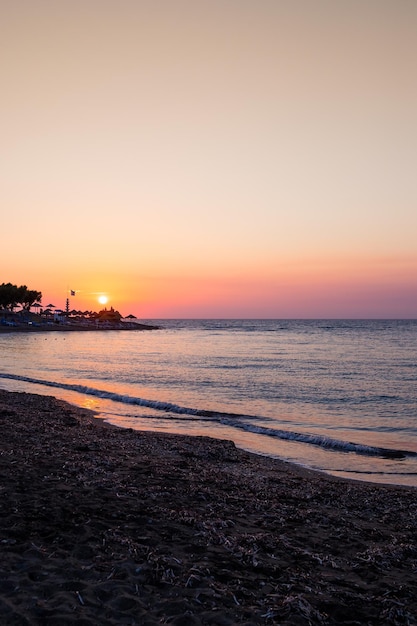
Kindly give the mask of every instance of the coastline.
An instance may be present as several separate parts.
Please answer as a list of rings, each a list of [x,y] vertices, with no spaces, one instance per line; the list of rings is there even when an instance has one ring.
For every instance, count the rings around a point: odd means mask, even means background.
[[[114,331],[137,331],[156,330],[160,327],[145,324],[130,322],[124,322],[117,325],[113,324],[98,326],[90,324],[68,323],[70,324],[46,324],[36,325],[22,324],[14,326],[9,326],[0,324],[0,333],[25,333],[60,332],[69,332],[80,331],[85,332],[89,331],[91,332]]]
[[[351,481],[314,472],[288,463],[239,450],[229,441],[136,431],[109,426],[86,411],[54,398],[0,390],[1,457],[0,602],[3,624],[97,624],[111,625],[122,624],[268,624],[417,623],[417,547],[415,539],[417,489]]]

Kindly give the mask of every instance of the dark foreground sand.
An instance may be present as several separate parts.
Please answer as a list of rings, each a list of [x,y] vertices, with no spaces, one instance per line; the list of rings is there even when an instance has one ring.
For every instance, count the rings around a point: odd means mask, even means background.
[[[84,412],[53,398],[0,391],[0,621],[1,625],[128,625],[335,624],[417,624],[417,489],[397,488],[343,481],[297,469],[290,465],[238,451],[231,442],[144,433],[108,427]]]

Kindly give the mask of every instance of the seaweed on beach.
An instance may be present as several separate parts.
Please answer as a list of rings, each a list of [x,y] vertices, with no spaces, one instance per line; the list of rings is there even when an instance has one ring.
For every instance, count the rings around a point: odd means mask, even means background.
[[[0,606],[3,624],[248,624],[414,624],[417,620],[417,590],[415,580],[417,561],[416,528],[417,490],[339,480],[239,450],[230,442],[110,428],[86,412],[50,397],[1,392],[0,399],[1,454],[0,459],[0,549]]]

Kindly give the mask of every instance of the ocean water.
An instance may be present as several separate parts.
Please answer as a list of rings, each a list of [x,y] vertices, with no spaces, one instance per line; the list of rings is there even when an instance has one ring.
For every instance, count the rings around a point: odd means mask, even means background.
[[[417,320],[140,320],[160,326],[160,330],[147,332],[13,333],[0,335],[0,388],[53,395],[77,405],[95,410],[100,417],[121,427],[232,439],[238,446],[256,453],[279,458],[332,474],[361,480],[417,486]]]

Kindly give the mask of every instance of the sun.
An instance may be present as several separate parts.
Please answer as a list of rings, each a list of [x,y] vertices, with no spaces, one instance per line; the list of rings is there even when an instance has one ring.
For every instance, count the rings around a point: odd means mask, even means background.
[[[101,295],[100,297],[99,295],[98,301],[100,304],[105,305],[108,301],[108,297],[105,295]]]

